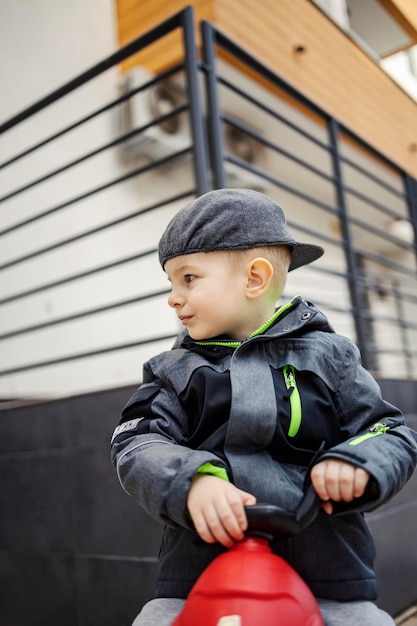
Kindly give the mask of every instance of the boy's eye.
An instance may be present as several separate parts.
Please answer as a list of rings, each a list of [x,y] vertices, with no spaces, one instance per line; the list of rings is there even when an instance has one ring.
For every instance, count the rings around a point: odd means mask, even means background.
[[[189,283],[193,281],[195,277],[195,275],[190,274],[186,274],[184,278],[186,283]]]

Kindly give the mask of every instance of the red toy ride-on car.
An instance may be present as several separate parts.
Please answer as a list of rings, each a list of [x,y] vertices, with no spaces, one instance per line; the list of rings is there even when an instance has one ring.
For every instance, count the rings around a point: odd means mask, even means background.
[[[319,510],[319,501],[311,484],[295,513],[289,513],[274,505],[259,504],[246,508],[248,528],[244,539],[213,560],[194,585],[181,612],[174,621],[173,626],[325,626],[315,598],[307,585],[287,562],[272,552],[269,542],[273,537],[290,537],[299,533],[314,520]]]

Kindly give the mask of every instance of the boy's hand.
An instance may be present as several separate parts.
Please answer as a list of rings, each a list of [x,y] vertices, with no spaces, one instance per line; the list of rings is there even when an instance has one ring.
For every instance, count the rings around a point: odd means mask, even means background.
[[[333,511],[333,507],[330,500],[337,501],[351,502],[355,498],[362,497],[371,475],[365,470],[350,463],[334,458],[329,458],[318,463],[311,469],[311,477],[312,483],[316,491],[322,502],[321,506],[326,513],[330,515]]]
[[[219,542],[226,547],[230,547],[237,541],[241,540],[247,527],[247,521],[244,506],[256,504],[256,498],[250,494],[239,489],[232,484],[220,478],[204,474],[197,474],[194,478],[187,499],[187,506],[197,532],[202,539],[209,543]]]

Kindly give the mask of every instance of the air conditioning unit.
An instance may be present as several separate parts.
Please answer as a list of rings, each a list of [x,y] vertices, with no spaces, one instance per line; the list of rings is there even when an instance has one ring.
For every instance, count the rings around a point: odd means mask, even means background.
[[[120,104],[120,118],[121,134],[127,134],[142,128],[144,129],[136,133],[121,144],[121,155],[124,160],[138,159],[155,160],[185,149],[191,145],[191,135],[188,122],[187,112],[183,112],[153,125],[154,120],[169,113],[174,109],[187,101],[185,90],[180,81],[170,77],[146,86],[151,81],[155,78],[153,74],[141,67],[136,67],[129,71],[123,79],[120,87],[122,95],[133,94]],[[137,91],[141,86],[145,86],[142,90]]]
[[[186,89],[179,76],[172,77],[155,82],[155,75],[144,68],[136,67],[129,71],[123,79],[121,85],[121,93],[126,97],[120,105],[120,116],[121,134],[126,135],[138,131],[120,144],[121,156],[124,161],[138,160],[153,161],[184,150],[192,146],[192,138],[189,123],[188,111],[184,111],[157,123],[152,122],[187,102]],[[263,170],[265,159],[265,149],[262,144],[240,128],[231,124],[224,124],[224,136],[225,152],[247,164]],[[234,163],[225,162],[227,185],[231,187],[244,187],[264,191],[268,188],[268,182],[260,176]],[[170,165],[178,164],[178,158],[166,163]],[[191,151],[183,155],[184,159],[190,158]],[[241,121],[243,126],[248,126],[244,121],[234,118],[237,122]]]

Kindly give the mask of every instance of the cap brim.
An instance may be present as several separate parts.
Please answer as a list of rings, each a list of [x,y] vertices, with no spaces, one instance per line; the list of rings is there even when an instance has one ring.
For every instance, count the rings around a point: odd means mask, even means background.
[[[324,249],[322,247],[310,244],[297,243],[292,250],[290,266],[289,267],[289,272],[304,265],[306,265],[316,260],[321,257],[324,253]]]

